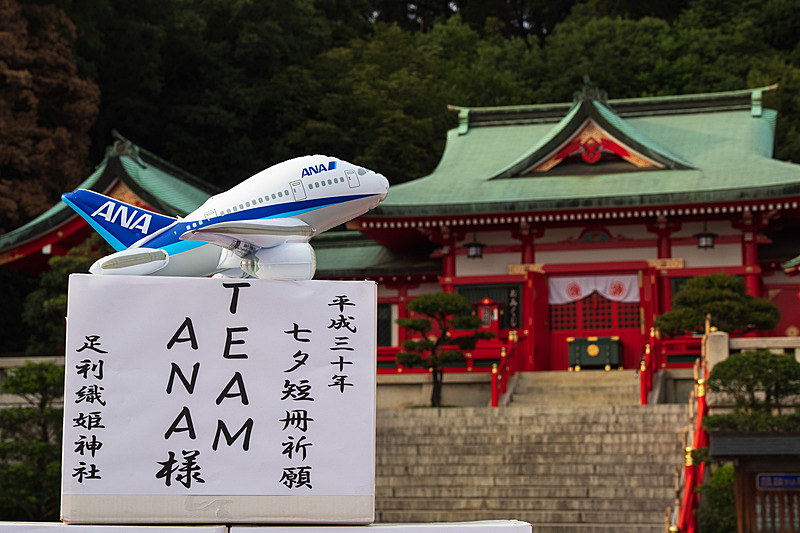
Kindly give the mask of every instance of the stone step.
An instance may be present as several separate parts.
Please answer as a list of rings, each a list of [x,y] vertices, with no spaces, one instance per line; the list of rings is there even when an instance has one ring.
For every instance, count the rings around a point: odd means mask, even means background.
[[[440,423],[450,426],[457,424],[461,427],[490,429],[497,426],[515,426],[558,422],[563,423],[609,423],[620,424],[636,421],[659,422],[685,419],[689,408],[685,408],[672,412],[648,412],[645,416],[642,412],[612,413],[599,412],[595,409],[573,409],[569,412],[535,412],[523,415],[501,417],[490,417],[468,416],[460,420],[448,418],[435,418],[411,417],[387,419],[379,418],[377,428],[391,430],[412,427],[427,427]]]
[[[509,450],[504,447],[481,445],[469,445],[451,444],[447,449],[448,457],[496,455],[502,455],[507,456],[516,461],[528,461],[543,462],[557,460],[554,456],[567,460],[574,461],[571,455],[598,456],[605,456],[613,454],[622,454],[631,457],[647,454],[648,459],[653,456],[668,455],[672,456],[682,450],[681,443],[676,439],[672,442],[667,442],[662,438],[647,444],[616,443],[612,444],[588,444],[584,443],[562,444],[521,444]],[[379,461],[388,460],[393,457],[398,457],[404,460],[412,459],[419,460],[423,457],[428,457],[429,447],[416,445],[387,445],[382,446]],[[435,462],[439,456],[430,455]]]
[[[667,422],[657,422],[653,423],[642,421],[622,423],[558,423],[554,422],[541,424],[537,423],[478,428],[462,427],[411,426],[404,428],[387,428],[380,431],[378,437],[388,439],[394,437],[437,437],[446,436],[456,439],[504,434],[511,438],[522,436],[529,436],[533,438],[544,435],[572,435],[581,434],[589,436],[610,432],[615,432],[621,437],[649,432],[661,435],[666,431],[671,432],[682,426],[678,420]]]
[[[382,465],[378,475],[385,476],[397,476],[401,475],[418,476],[446,476],[479,475],[487,472],[488,465],[493,475],[512,475],[533,476],[555,474],[575,476],[604,475],[623,475],[636,476],[657,475],[663,473],[665,466],[672,463],[657,463],[648,461],[629,464],[614,463],[590,464],[583,464],[567,463],[563,464],[541,463],[520,463],[487,465],[483,464],[444,464]]]
[[[491,520],[518,520],[532,523],[535,533],[540,533],[540,524],[558,524],[569,525],[572,529],[576,526],[595,526],[599,524],[616,524],[618,531],[629,532],[631,528],[660,526],[664,532],[663,513],[658,511],[648,512],[622,513],[614,511],[523,511],[458,509],[450,511],[433,510],[429,511],[413,510],[378,510],[377,515],[377,522],[381,523],[434,522],[449,522]]]
[[[378,498],[377,503],[384,511],[407,510],[433,511],[442,509],[444,502],[449,510],[495,510],[518,511],[540,511],[544,512],[559,511],[578,511],[644,513],[663,512],[665,510],[659,502],[648,499],[627,499],[615,501],[607,498],[583,499],[535,498],[532,499],[483,497],[449,499],[407,498],[394,497],[390,498]]]
[[[637,393],[628,380],[625,394],[618,394],[620,386],[592,385],[592,379],[631,380],[632,375],[584,372],[573,374],[568,387],[563,387],[564,373],[537,373],[534,384],[524,384],[537,391],[542,379],[551,379],[557,386],[543,387],[548,397],[556,387],[563,396],[555,405],[511,405],[500,409],[478,408],[383,410],[378,412],[376,439],[376,516],[378,522],[445,522],[516,519],[533,523],[535,533],[547,532],[558,533],[662,532],[665,509],[675,501],[674,477],[681,459],[681,434],[690,414],[684,405],[639,406]],[[571,392],[574,385],[594,387],[595,399],[603,395],[625,405],[569,406],[564,400],[573,394],[585,401],[586,394]]]
[[[605,445],[610,444],[649,444],[663,441],[667,436],[668,431],[664,431],[659,435],[639,433],[595,433],[591,434],[569,433],[527,433],[511,435],[500,435],[490,434],[453,436],[449,441],[445,435],[410,435],[378,436],[376,441],[378,445],[389,443],[396,445],[416,445],[434,449],[438,447],[445,450],[451,445],[461,444],[462,445],[477,444],[481,445],[506,446],[524,444],[573,444],[580,443]],[[679,438],[676,432],[673,439]]]
[[[463,419],[467,414],[471,417],[504,418],[528,414],[534,414],[543,410],[526,406],[518,406],[510,405],[503,408],[489,409],[482,407],[427,408],[407,409],[377,409],[378,420],[396,418],[413,418],[417,419],[434,418],[444,418]],[[617,406],[609,405],[595,411],[603,413],[616,413],[636,411],[657,412],[685,409],[682,404],[656,404],[643,406]],[[569,413],[575,410],[566,407],[561,409],[555,408],[548,408],[543,411],[554,413],[558,412]]]
[[[447,455],[426,455],[422,454],[382,455],[376,458],[376,464],[388,466],[408,465],[410,462],[417,465],[460,465],[468,463],[488,467],[513,464],[517,466],[521,461],[521,455],[497,453],[489,454],[472,454],[468,455],[447,453]],[[597,465],[604,464],[625,465],[643,463],[664,465],[678,463],[677,459],[680,449],[675,445],[670,452],[655,455],[646,458],[624,453],[590,454],[581,454],[577,458],[562,454],[546,454],[534,453],[524,459],[527,464],[590,464]]]
[[[580,395],[589,396],[597,396],[601,397],[623,395],[636,395],[638,399],[639,388],[638,385],[608,385],[572,387],[556,387],[544,385],[536,385],[532,386],[517,386],[514,391],[514,394],[540,394],[552,397],[566,397]],[[611,403],[608,405],[617,405]]]
[[[612,403],[618,405],[636,405],[640,401],[638,395],[621,394],[602,396],[586,396],[579,394],[566,394],[562,396],[544,396],[540,394],[514,394],[511,401],[518,405],[570,405],[576,407],[589,407],[597,405],[606,405]]]
[[[630,488],[608,487],[599,487],[583,485],[565,486],[477,486],[456,485],[427,487],[405,485],[401,486],[394,486],[379,484],[376,487],[376,497],[382,501],[386,498],[394,497],[401,498],[424,498],[428,499],[445,498],[489,498],[550,499],[554,498],[583,500],[601,498],[610,501],[629,499],[635,500],[650,499],[668,500],[675,497],[674,486],[664,487],[657,487],[653,486]]]
[[[518,383],[538,383],[561,384],[573,385],[577,384],[610,383],[619,383],[638,382],[638,376],[636,370],[612,370],[608,371],[591,369],[593,370],[582,370],[578,372],[558,371],[520,372],[516,374]]]
[[[622,531],[626,533],[664,533],[665,527],[663,523],[657,524],[620,524],[616,523],[608,524],[579,525],[571,524],[555,524],[537,523],[535,529],[535,533],[618,533]]]
[[[674,487],[674,470],[662,474],[654,475],[640,475],[632,476],[606,474],[565,476],[563,473],[539,474],[535,485],[542,487],[575,487],[608,487],[613,488]],[[391,476],[378,472],[376,478],[376,486],[401,486],[434,487],[447,486],[458,484],[466,486],[487,486],[528,487],[532,483],[523,475],[496,475],[484,473],[452,476],[448,479],[431,476],[421,476],[417,479],[411,479],[405,474]]]

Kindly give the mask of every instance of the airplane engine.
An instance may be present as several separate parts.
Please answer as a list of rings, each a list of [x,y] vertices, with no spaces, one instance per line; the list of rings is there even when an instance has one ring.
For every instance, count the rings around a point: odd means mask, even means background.
[[[248,275],[262,279],[289,280],[311,280],[316,270],[316,254],[309,243],[285,243],[271,248],[263,248],[247,255],[241,261],[241,269]]]

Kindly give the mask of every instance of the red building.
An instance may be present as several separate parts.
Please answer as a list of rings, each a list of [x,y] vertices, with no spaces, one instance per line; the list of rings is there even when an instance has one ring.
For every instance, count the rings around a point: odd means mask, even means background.
[[[183,216],[194,210],[213,194],[217,189],[129,141],[114,132],[114,144],[107,149],[105,158],[77,188],[89,189],[142,208],[171,216]],[[93,231],[83,219],[63,202],[59,202],[50,209],[26,225],[0,236],[0,265],[36,275],[48,268],[47,263],[51,256],[64,255],[70,248],[85,241]]]
[[[318,278],[373,279],[379,283],[379,345],[396,346],[405,338],[394,319],[407,316],[406,303],[416,295],[443,290],[460,292],[476,303],[487,297],[500,305],[498,316],[500,338],[514,331],[522,341],[517,350],[521,370],[567,369],[569,340],[593,337],[613,339],[623,368],[636,368],[656,316],[670,309],[672,295],[688,277],[720,272],[743,276],[749,294],[771,299],[783,313],[774,335],[797,336],[800,323],[796,281],[788,277],[800,262],[795,234],[800,230],[800,166],[772,158],[777,113],[762,106],[762,95],[775,87],[707,94],[615,100],[588,86],[571,103],[489,108],[458,108],[459,126],[449,132],[442,160],[432,174],[391,188],[388,198],[377,209],[349,224],[351,231],[325,233],[311,241],[318,253]],[[80,185],[165,214],[182,215],[199,206],[214,190],[196,178],[119,137],[95,172]],[[61,254],[91,233],[85,222],[61,203],[23,227],[0,237],[0,263],[33,273],[44,269],[49,254]]]
[[[772,158],[777,112],[762,107],[762,95],[773,87],[709,94],[613,100],[589,85],[571,103],[489,108],[458,108],[459,126],[449,132],[442,160],[431,175],[392,187],[385,203],[349,225],[363,235],[335,245],[333,234],[318,241],[322,277],[371,277],[380,282],[380,301],[384,318],[384,344],[396,345],[404,338],[391,319],[406,316],[405,303],[417,294],[442,290],[460,292],[475,302],[487,296],[501,304],[501,335],[516,330],[522,339],[521,370],[566,370],[570,339],[592,337],[615,339],[622,367],[637,368],[655,316],[670,309],[672,295],[688,277],[721,272],[744,277],[748,293],[773,300],[783,313],[774,335],[797,335],[800,321],[796,282],[790,281],[780,266],[797,253],[796,237],[800,224],[800,166]]]

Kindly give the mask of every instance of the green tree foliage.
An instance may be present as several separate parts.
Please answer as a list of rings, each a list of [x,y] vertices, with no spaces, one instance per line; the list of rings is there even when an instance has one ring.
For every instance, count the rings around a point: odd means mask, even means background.
[[[96,77],[103,92],[100,117],[94,129],[94,157],[99,160],[113,129],[118,129],[129,138],[204,179],[223,187],[231,186],[275,161],[272,147],[281,134],[274,119],[285,104],[283,96],[287,89],[275,76],[289,66],[306,64],[332,45],[333,39],[350,38],[367,28],[367,6],[360,0],[319,0],[318,5],[311,0],[259,1],[202,0],[197,2],[147,0],[132,2],[121,0],[98,0],[94,1],[52,0],[79,22],[81,31],[76,46],[83,71]]]
[[[414,318],[397,319],[400,326],[420,336],[402,343],[403,350],[397,354],[397,363],[410,367],[424,367],[431,371],[433,382],[431,406],[436,407],[441,406],[441,390],[443,382],[444,367],[450,363],[464,361],[464,351],[473,349],[479,339],[488,339],[493,337],[493,333],[477,331],[481,324],[480,318],[471,314],[473,308],[465,297],[454,293],[436,293],[419,296],[407,304],[407,310],[422,316]],[[451,330],[473,331],[471,335],[463,335],[451,336]]]
[[[0,409],[0,520],[13,521],[55,521],[59,519],[61,435],[63,410],[56,406],[63,395],[64,369],[51,363],[28,363],[23,367],[12,369],[1,389],[4,393],[19,395],[26,401],[26,406]]]
[[[796,361],[793,354],[776,354],[766,349],[762,349],[732,354],[726,360],[715,365],[709,377],[708,385],[711,390],[722,393],[732,400],[735,413],[748,414],[763,414],[770,416],[774,412],[779,414],[786,401],[800,395],[800,362]]]
[[[100,115],[92,130],[94,163],[101,158],[112,128],[205,179],[224,188],[273,163],[296,155],[317,152],[330,153],[378,170],[397,183],[429,174],[441,157],[446,130],[454,126],[457,115],[446,106],[483,106],[569,101],[587,75],[612,98],[718,91],[778,83],[781,88],[766,95],[766,105],[778,109],[777,158],[800,161],[800,12],[791,0],[557,0],[519,0],[398,2],[383,0],[304,0],[248,2],[236,1],[17,0],[25,7],[23,14],[62,8],[76,24],[75,60],[80,76],[90,76],[103,90]],[[43,206],[33,187],[19,188],[19,213],[33,213]],[[14,36],[45,26],[8,23]],[[20,21],[18,14],[9,12],[5,20]]]
[[[456,16],[425,34],[405,32],[397,25],[376,25],[373,34],[325,52],[311,67],[294,69],[287,73],[288,101],[280,123],[286,131],[279,154],[284,158],[312,152],[335,153],[348,160],[381,171],[395,184],[430,173],[439,161],[447,130],[455,126],[456,114],[447,109],[447,104],[492,105],[528,102],[533,94],[527,79],[542,71],[538,49],[529,50],[520,39],[505,40],[496,31],[484,40]]]
[[[96,83],[79,78],[70,45],[76,29],[62,11],[52,6],[22,6],[15,0],[9,0],[0,4],[0,83],[4,90],[0,91],[0,234],[21,225],[51,206],[63,191],[71,189],[84,178],[88,167],[86,163],[90,140],[88,132],[97,115],[99,93]]]
[[[86,273],[91,265],[99,258],[111,252],[110,247],[101,240],[98,235],[94,235],[91,239],[80,246],[73,247],[65,256],[54,256],[49,261],[50,269],[42,274],[39,280],[38,287],[25,298],[22,318],[30,333],[30,337],[26,351],[28,355],[63,355],[66,332],[67,292],[69,275],[73,273]]]
[[[436,165],[437,152],[431,150],[431,142],[443,148],[445,131],[454,124],[446,109],[446,101],[439,90],[431,50],[417,47],[415,35],[401,31],[397,26],[376,27],[377,38],[351,41],[351,46],[329,50],[307,69],[294,69],[286,75],[295,83],[284,83],[292,88],[289,93],[289,106],[280,123],[288,128],[281,144],[281,158],[316,152],[332,153],[358,164],[377,169],[397,182],[405,180],[401,176],[418,176],[432,169]]]
[[[697,513],[699,530],[705,533],[728,533],[736,531],[736,512],[734,484],[734,464],[724,464],[715,468],[708,482],[703,484],[700,488],[701,498]]]
[[[800,397],[800,363],[795,360],[793,354],[776,354],[763,349],[740,353],[734,353],[727,359],[717,364],[712,370],[708,383],[710,390],[721,393],[733,402],[733,412],[706,416],[703,421],[705,426],[709,431],[756,432],[800,432],[800,409],[787,414],[781,413],[786,406]]]
[[[704,331],[705,317],[710,314],[714,325],[719,329],[730,333],[743,332],[754,330],[770,330],[776,326],[780,317],[780,312],[772,302],[745,294],[744,281],[739,277],[722,274],[714,274],[709,276],[699,276],[688,280],[682,289],[674,296],[672,310],[657,317],[655,324],[664,333],[670,335]]]

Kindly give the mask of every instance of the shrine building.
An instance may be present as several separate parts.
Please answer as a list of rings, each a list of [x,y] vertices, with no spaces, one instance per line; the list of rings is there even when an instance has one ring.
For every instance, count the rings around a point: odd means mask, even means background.
[[[314,243],[320,254],[320,277],[370,277],[379,282],[380,344],[396,346],[405,338],[393,320],[407,315],[405,304],[417,294],[442,290],[464,294],[473,302],[496,302],[500,338],[517,331],[520,339],[519,370],[564,370],[571,366],[567,349],[576,338],[612,338],[623,368],[637,368],[656,315],[669,311],[672,296],[687,278],[721,272],[744,277],[747,293],[772,300],[783,315],[773,335],[798,336],[800,312],[796,283],[780,267],[798,253],[800,222],[800,165],[773,159],[777,113],[762,106],[762,96],[774,87],[706,94],[609,100],[603,92],[587,85],[571,103],[482,108],[453,107],[459,118],[458,127],[449,131],[442,159],[430,175],[392,187],[386,200],[376,209],[347,225],[360,233],[324,235]]]
[[[328,231],[311,240],[318,258],[317,279],[372,279],[379,283],[378,353],[389,359],[406,336],[395,320],[409,315],[405,305],[417,295],[445,290],[465,295],[502,339],[517,337],[517,370],[562,370],[570,367],[570,343],[595,337],[613,342],[619,359],[615,366],[637,368],[656,316],[669,310],[672,296],[687,278],[721,272],[743,277],[749,294],[772,300],[783,315],[772,336],[797,336],[800,328],[800,303],[796,278],[789,278],[800,269],[800,165],[773,159],[777,113],[763,106],[761,97],[776,86],[708,94],[609,100],[604,93],[588,85],[569,103],[483,108],[452,107],[460,122],[449,132],[441,161],[430,175],[391,187],[387,199],[374,210],[348,224],[348,231]],[[192,211],[217,190],[116,134],[114,143],[94,172],[80,185],[147,209],[177,217]],[[87,223],[61,202],[30,223],[0,237],[0,264],[31,273],[42,272],[50,255],[60,255],[92,234]]]
[[[75,188],[88,189],[144,209],[171,216],[183,216],[193,211],[214,193],[219,192],[217,188],[160,158],[114,132],[114,142],[106,151],[105,157],[89,176]],[[77,213],[60,201],[47,211],[23,226],[0,236],[0,265],[31,274],[37,274],[48,268],[47,263],[50,257],[64,255],[71,248],[85,241],[94,231]]]

